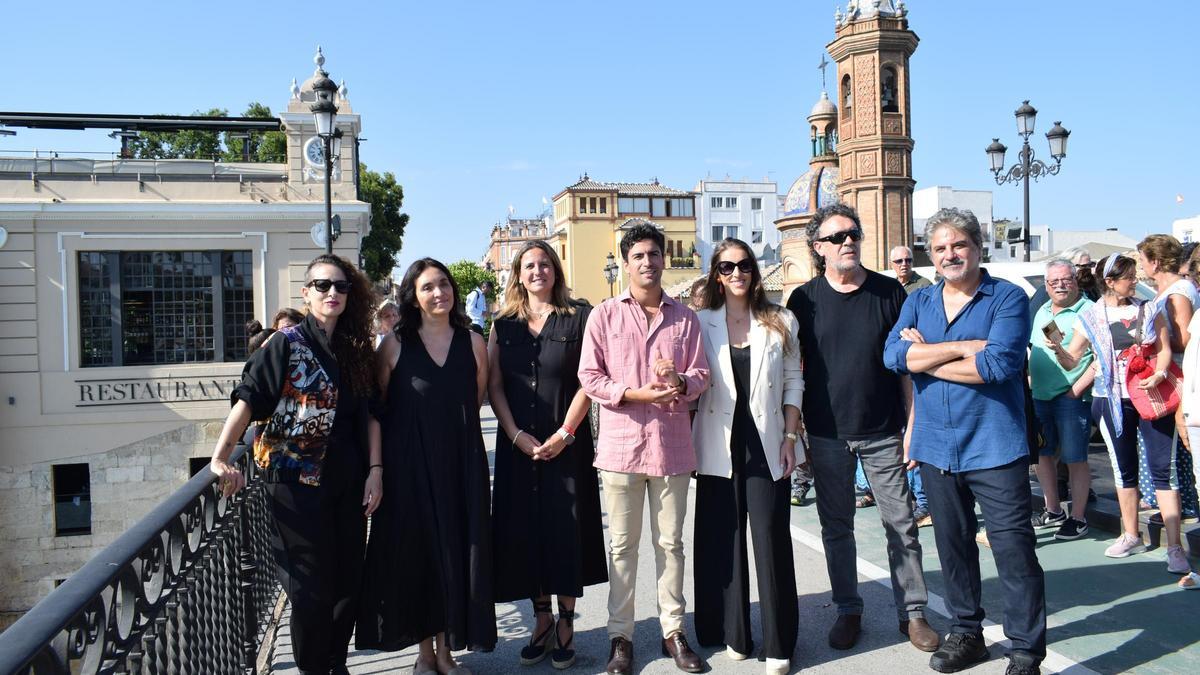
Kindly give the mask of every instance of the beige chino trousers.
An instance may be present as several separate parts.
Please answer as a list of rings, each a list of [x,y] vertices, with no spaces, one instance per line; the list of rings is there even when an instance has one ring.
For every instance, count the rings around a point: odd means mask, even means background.
[[[624,473],[601,470],[600,475],[608,517],[608,529],[610,537],[609,570],[608,632],[610,639],[619,636],[632,641],[635,621],[634,604],[640,540],[645,501],[649,498],[651,535],[655,554],[659,617],[664,638],[684,628],[685,600],[683,594],[685,558],[682,537],[691,477],[688,473],[665,477],[634,473]]]

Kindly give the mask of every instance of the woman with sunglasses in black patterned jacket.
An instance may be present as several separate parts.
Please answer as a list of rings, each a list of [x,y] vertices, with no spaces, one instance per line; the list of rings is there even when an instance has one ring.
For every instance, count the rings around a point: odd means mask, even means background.
[[[227,462],[235,442],[250,421],[266,420],[254,444],[254,460],[265,481],[272,517],[271,541],[281,584],[291,603],[291,631],[297,667],[302,674],[347,674],[345,663],[362,575],[367,518],[380,504],[382,467],[378,448],[369,453],[366,435],[369,398],[373,395],[373,299],[369,282],[351,263],[335,255],[322,255],[309,264],[301,293],[308,314],[300,324],[278,330],[247,360],[240,385],[232,394],[233,408],[218,439],[210,467],[219,478],[222,494],[231,495],[246,484],[242,472]]]

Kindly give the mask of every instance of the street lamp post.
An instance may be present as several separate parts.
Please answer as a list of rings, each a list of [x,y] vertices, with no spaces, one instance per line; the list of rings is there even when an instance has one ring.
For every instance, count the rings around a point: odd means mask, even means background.
[[[1056,121],[1053,128],[1046,134],[1054,164],[1049,165],[1035,158],[1035,154],[1028,141],[1034,131],[1037,111],[1026,99],[1015,113],[1019,133],[1024,141],[1019,156],[1019,162],[1005,171],[1004,166],[1004,159],[1007,148],[995,137],[985,150],[990,160],[990,168],[998,185],[1020,181],[1023,186],[1023,226],[1024,262],[1030,262],[1030,213],[1029,180],[1031,176],[1036,180],[1043,176],[1057,175],[1061,167],[1061,161],[1066,155],[1067,140],[1070,132],[1061,126],[1061,121]]]
[[[339,87],[330,79],[323,67],[325,59],[319,46],[315,61],[318,67],[315,79],[312,86],[317,100],[310,109],[313,114],[318,136],[323,140],[325,197],[326,254],[332,254],[334,237],[332,215],[332,199],[331,186],[333,167],[333,159],[336,152],[335,143],[340,146],[340,139],[335,129],[335,120],[338,109],[334,102],[334,97]]]
[[[610,294],[610,298],[613,297],[614,291],[613,286],[616,281],[619,268],[615,261],[615,256],[611,251],[606,257],[606,264],[603,270],[604,274],[609,286]]]

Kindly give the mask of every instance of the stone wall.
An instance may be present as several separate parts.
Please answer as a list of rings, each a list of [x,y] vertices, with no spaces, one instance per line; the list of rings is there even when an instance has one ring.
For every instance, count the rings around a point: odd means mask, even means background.
[[[106,452],[23,466],[0,466],[0,554],[0,629],[51,592],[57,581],[66,578],[188,480],[190,458],[209,457],[222,425],[219,421],[193,423]],[[52,468],[53,464],[87,463],[89,467],[91,496],[91,535],[56,536]]]

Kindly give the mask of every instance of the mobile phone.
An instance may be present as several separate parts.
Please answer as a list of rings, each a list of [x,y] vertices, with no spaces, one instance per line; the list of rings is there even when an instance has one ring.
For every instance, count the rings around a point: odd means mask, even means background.
[[[1062,332],[1055,321],[1051,321],[1042,327],[1042,331],[1047,338],[1057,343],[1061,344],[1064,340],[1064,336]]]

